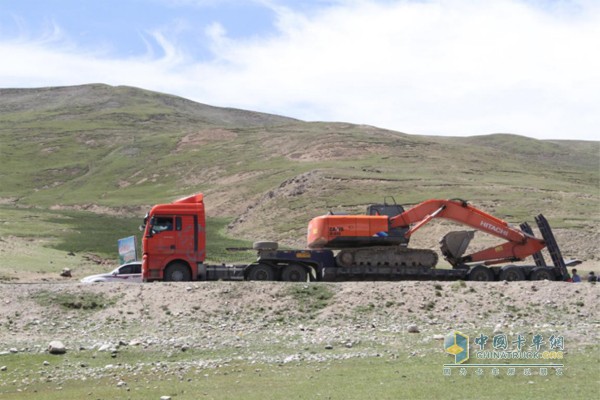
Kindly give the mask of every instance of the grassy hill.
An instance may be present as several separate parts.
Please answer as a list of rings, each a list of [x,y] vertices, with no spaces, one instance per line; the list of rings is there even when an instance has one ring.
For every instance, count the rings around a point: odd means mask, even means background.
[[[600,142],[543,141],[507,134],[462,138],[416,136],[367,126],[342,123],[304,122],[289,118],[234,109],[212,107],[173,96],[134,88],[97,85],[35,89],[0,89],[0,239],[6,242],[15,238],[35,239],[36,246],[113,256],[117,238],[132,234],[149,205],[202,191],[220,243],[234,237],[245,240],[274,239],[289,245],[302,245],[307,221],[333,208],[361,212],[366,205],[392,195],[400,203],[408,205],[430,198],[465,198],[481,208],[511,222],[531,221],[536,213],[543,212],[555,227],[563,228],[568,249],[577,257],[596,257],[596,248],[589,243],[598,242],[600,167]],[[437,238],[424,240],[426,246],[434,245]]]

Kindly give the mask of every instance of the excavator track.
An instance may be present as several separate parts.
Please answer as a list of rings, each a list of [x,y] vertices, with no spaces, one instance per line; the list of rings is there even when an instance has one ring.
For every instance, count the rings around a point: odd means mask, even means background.
[[[433,268],[436,266],[438,259],[437,253],[431,250],[423,249],[412,249],[401,246],[377,246],[375,247],[351,248],[342,250],[337,254],[336,259],[338,265],[348,268],[363,266],[372,266],[377,267],[381,266],[400,267],[410,267]]]

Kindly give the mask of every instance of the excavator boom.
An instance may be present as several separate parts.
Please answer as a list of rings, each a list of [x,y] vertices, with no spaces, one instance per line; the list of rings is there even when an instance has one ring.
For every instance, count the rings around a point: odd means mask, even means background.
[[[415,231],[434,218],[445,218],[471,227],[475,229],[506,240],[505,243],[460,258],[450,254],[445,254],[447,259],[454,265],[467,262],[485,262],[490,265],[504,262],[521,260],[538,252],[545,247],[545,242],[541,239],[515,228],[504,221],[470,205],[466,201],[454,199],[452,200],[427,200],[394,217],[390,218],[390,228],[407,227],[414,224],[406,234],[408,236],[412,235]]]
[[[470,262],[484,262],[488,264],[496,264],[501,262],[521,260],[540,251],[546,245],[544,241],[509,225],[506,221],[493,216],[470,205],[465,201],[456,199],[446,200],[432,199],[420,203],[409,209],[392,216],[371,215],[359,216],[342,216],[328,215],[315,218],[309,223],[308,244],[309,248],[350,248],[391,244],[400,244],[406,246],[411,235],[434,218],[448,219],[503,239],[505,243],[465,256],[445,253],[446,258],[455,266]]]

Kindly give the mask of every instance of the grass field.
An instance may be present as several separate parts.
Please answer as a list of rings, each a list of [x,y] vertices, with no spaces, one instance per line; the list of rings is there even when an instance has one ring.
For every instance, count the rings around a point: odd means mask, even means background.
[[[419,355],[411,357],[405,349],[398,349],[396,354],[313,362],[309,361],[296,361],[265,364],[240,361],[224,362],[214,367],[204,368],[193,364],[207,355],[179,353],[169,359],[134,349],[121,352],[115,360],[107,353],[98,353],[94,359],[90,359],[88,352],[76,352],[61,356],[16,354],[0,357],[0,364],[7,366],[7,371],[1,372],[0,392],[4,399],[128,399],[157,399],[167,394],[174,399],[341,399],[498,399],[595,399],[597,392],[597,369],[600,358],[597,348],[587,347],[569,353],[564,360],[565,368],[559,377],[552,368],[546,376],[540,376],[538,369],[532,368],[532,375],[524,375],[525,368],[516,368],[516,376],[507,376],[508,368],[500,368],[499,376],[493,376],[489,367],[480,376],[471,368],[464,377],[454,368],[452,376],[444,376],[442,364],[451,363],[451,357],[436,348],[418,349]],[[104,370],[103,377],[95,379],[85,372],[94,369]],[[71,370],[71,376],[56,378],[55,371]],[[220,354],[210,354],[217,360]],[[48,367],[42,364],[48,360]]]
[[[414,136],[368,126],[343,123],[305,122],[283,117],[207,106],[172,96],[134,88],[99,85],[84,85],[71,87],[5,91],[0,102],[0,148],[2,184],[0,188],[0,237],[11,235],[32,239],[31,248],[44,239],[43,254],[48,247],[68,252],[93,252],[103,257],[113,255],[116,239],[136,233],[142,215],[128,214],[128,208],[136,210],[198,192],[204,192],[208,215],[220,218],[208,223],[215,241],[226,237],[244,239],[224,246],[217,244],[207,252],[214,262],[247,258],[242,254],[223,254],[219,247],[242,247],[250,241],[269,239],[296,246],[303,241],[308,220],[329,210],[362,213],[366,204],[381,202],[385,196],[393,196],[398,203],[408,206],[430,198],[461,198],[514,224],[529,220],[542,211],[554,226],[592,232],[600,221],[598,189],[600,182],[598,164],[598,142],[543,141],[507,134],[462,138]],[[67,210],[90,209],[99,211],[94,214]]]

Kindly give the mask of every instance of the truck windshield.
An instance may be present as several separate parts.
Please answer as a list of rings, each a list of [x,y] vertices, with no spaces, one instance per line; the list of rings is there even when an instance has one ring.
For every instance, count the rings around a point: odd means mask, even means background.
[[[165,231],[173,231],[173,217],[164,217],[160,216],[158,217],[153,217],[150,222],[151,230],[153,234],[159,233]]]

